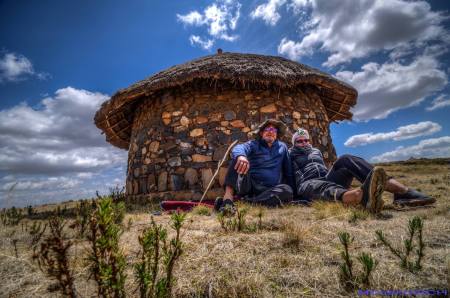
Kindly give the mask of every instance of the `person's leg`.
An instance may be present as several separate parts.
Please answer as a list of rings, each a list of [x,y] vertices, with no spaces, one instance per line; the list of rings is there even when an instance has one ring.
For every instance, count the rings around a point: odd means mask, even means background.
[[[329,201],[341,201],[344,193],[349,190],[335,183],[329,181],[317,179],[312,179],[302,183],[298,188],[297,194],[303,199],[308,200],[314,200],[321,199]]]
[[[263,205],[269,207],[276,207],[291,202],[293,198],[293,192],[292,188],[288,185],[284,184],[280,184],[275,186],[264,191],[257,195],[252,197],[250,196],[244,197],[244,200],[249,203]]]
[[[359,157],[351,155],[346,154],[339,157],[335,162],[332,167],[329,171],[326,177],[326,180],[341,185],[345,188],[350,188],[353,178],[356,178],[359,182],[363,183],[373,168],[373,166],[365,160]]]
[[[235,193],[240,196],[243,196],[251,192],[251,184],[248,179],[250,179],[249,174],[243,175],[239,175],[235,169],[236,159],[231,161],[228,167],[227,173],[225,177],[224,186],[225,184],[225,190],[224,199],[228,199],[232,200]]]

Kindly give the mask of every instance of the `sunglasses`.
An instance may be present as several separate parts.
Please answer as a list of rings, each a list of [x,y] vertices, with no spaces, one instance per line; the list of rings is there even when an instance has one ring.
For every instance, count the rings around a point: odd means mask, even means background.
[[[269,132],[276,133],[277,131],[277,129],[272,127],[267,127],[269,128],[265,128],[264,131],[265,132]]]
[[[307,139],[300,139],[295,141],[297,142],[295,143],[299,143],[299,144],[303,143],[307,143],[310,141]]]

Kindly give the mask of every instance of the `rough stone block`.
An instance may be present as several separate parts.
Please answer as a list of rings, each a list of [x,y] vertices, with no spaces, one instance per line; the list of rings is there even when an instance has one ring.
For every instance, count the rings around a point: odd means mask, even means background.
[[[192,137],[196,137],[201,136],[205,133],[204,132],[202,128],[198,128],[194,129],[190,131],[190,136]]]
[[[193,162],[205,162],[212,161],[212,157],[210,156],[198,154],[194,154],[193,156],[192,154],[192,158]]]
[[[167,181],[168,175],[166,171],[164,171],[160,173],[158,177],[158,191],[166,191],[167,189]]]

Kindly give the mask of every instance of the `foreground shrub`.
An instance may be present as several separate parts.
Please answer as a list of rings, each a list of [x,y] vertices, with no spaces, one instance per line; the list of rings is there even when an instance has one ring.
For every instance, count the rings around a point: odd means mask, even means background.
[[[50,218],[48,222],[51,234],[44,238],[40,246],[39,250],[35,250],[33,257],[38,262],[39,268],[50,276],[56,278],[58,281],[59,287],[63,295],[71,297],[76,297],[76,291],[75,293],[73,273],[70,269],[68,253],[69,248],[74,244],[69,240],[67,238],[63,231],[65,224],[63,219],[55,216]],[[40,226],[35,228],[36,234],[42,236],[46,226],[41,230]]]
[[[8,209],[3,209],[1,213],[0,214],[0,218],[4,226],[15,226],[19,224],[20,222],[24,217],[22,213],[22,210],[17,208],[13,206],[14,207],[12,207]]]
[[[391,251],[394,255],[400,259],[401,263],[401,267],[406,269],[413,273],[422,269],[421,262],[424,256],[425,244],[423,240],[423,221],[420,217],[416,216],[409,220],[408,227],[408,234],[407,239],[403,240],[404,248],[403,250],[395,248],[391,243],[385,236],[381,230],[376,230],[376,235],[379,241]],[[409,257],[411,253],[416,246],[416,258],[415,262],[410,261]],[[415,247],[414,242],[414,235],[417,235],[416,240],[417,243]]]
[[[142,248],[140,260],[135,266],[135,277],[139,285],[140,297],[170,297],[173,283],[173,269],[176,262],[182,253],[182,243],[180,237],[180,233],[186,214],[176,212],[171,216],[171,227],[175,232],[175,237],[168,241],[167,238],[167,230],[160,225],[155,224],[153,217],[151,219],[151,227],[144,231],[139,238],[139,242]],[[160,277],[160,262],[163,266],[163,273]]]
[[[122,233],[121,220],[123,220],[124,207],[123,202],[117,203],[113,203],[112,197],[103,197],[96,202],[96,209],[94,210],[89,222],[90,232],[88,238],[91,248],[89,258],[91,272],[97,284],[98,290],[98,295],[104,297],[125,297],[125,292],[124,288],[126,276],[125,272],[125,258],[119,247],[119,239]]]
[[[340,274],[339,274],[341,283],[346,290],[352,290],[356,288],[361,288],[361,286],[368,287],[370,286],[370,275],[377,265],[377,261],[373,259],[371,255],[367,253],[363,252],[357,257],[358,262],[359,261],[363,268],[362,272],[356,274],[353,264],[353,261],[351,257],[349,252],[349,248],[354,239],[348,232],[340,232],[338,235],[343,248],[341,252],[341,257],[344,262],[340,266]]]

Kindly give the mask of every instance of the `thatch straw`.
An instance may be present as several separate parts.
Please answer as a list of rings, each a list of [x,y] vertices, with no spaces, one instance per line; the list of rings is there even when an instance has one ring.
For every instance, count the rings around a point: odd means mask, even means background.
[[[223,53],[215,55],[210,55],[167,69],[117,92],[111,99],[102,104],[95,116],[95,124],[106,133],[107,141],[118,147],[127,149],[129,145],[129,140],[131,133],[131,124],[134,114],[134,110],[130,105],[143,97],[147,97],[163,89],[178,87],[191,83],[195,80],[220,81],[225,81],[240,87],[253,88],[276,88],[277,90],[294,88],[300,85],[312,85],[316,87],[327,111],[328,118],[332,121],[351,119],[352,115],[349,110],[356,102],[357,92],[353,87],[332,77],[325,73],[311,67],[280,57],[251,54],[231,53]]]

